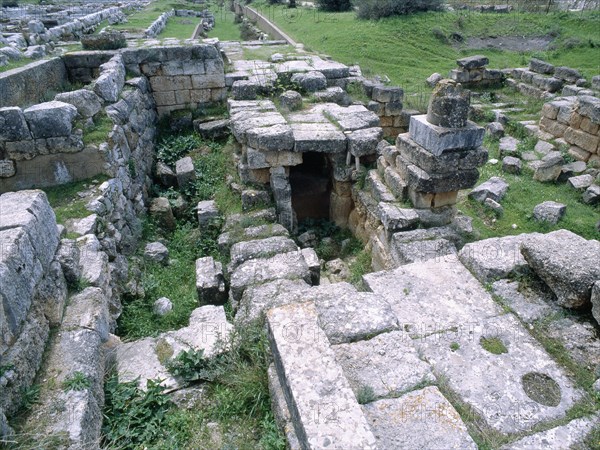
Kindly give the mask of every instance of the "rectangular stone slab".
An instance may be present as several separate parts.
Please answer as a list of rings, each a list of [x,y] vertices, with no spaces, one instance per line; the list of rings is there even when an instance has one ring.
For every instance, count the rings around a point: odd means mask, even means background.
[[[400,154],[396,160],[396,170],[412,190],[427,193],[435,193],[452,192],[473,187],[479,178],[479,173],[477,169],[465,170],[458,170],[439,174],[435,173],[429,173],[416,165],[410,163],[403,158]]]
[[[470,333],[457,334],[451,339],[442,340],[432,337],[414,340],[414,343],[432,365],[436,376],[446,379],[449,387],[480,414],[490,427],[504,433],[513,433],[529,430],[540,423],[564,417],[567,411],[582,396],[582,392],[574,386],[564,371],[543,349],[511,313],[500,316],[482,320],[475,324]],[[554,391],[539,380],[530,388],[547,394],[547,399],[552,399],[556,402],[545,400],[546,405],[538,402],[535,395],[526,393],[527,385],[523,383],[523,376],[537,372],[551,378],[561,388],[558,398],[549,393]],[[498,338],[504,346],[507,352],[496,354],[484,349],[481,343],[482,338]]]
[[[474,149],[482,146],[485,129],[472,122],[468,122],[466,127],[454,129],[441,127],[428,123],[425,115],[411,116],[409,127],[409,132],[410,136],[415,142],[423,147],[434,155],[440,155],[445,152],[458,149]]]
[[[458,413],[450,403],[446,400],[437,387],[433,386],[411,392],[399,398],[381,400],[361,406],[377,438],[378,449],[478,449],[477,445],[469,435],[466,427]]]
[[[441,155],[435,155],[421,146],[411,139],[409,133],[399,134],[396,140],[396,146],[402,156],[411,163],[416,165],[425,171],[431,173],[443,173],[452,172],[458,170],[466,170],[475,169],[485,164],[488,158],[488,151],[483,147],[472,149],[441,153]],[[396,160],[395,155],[393,163],[395,166]]]
[[[332,124],[318,123],[295,123],[291,125],[295,142],[294,152],[301,152],[341,153],[346,151],[347,145],[346,136]]]
[[[351,450],[375,449],[376,445],[374,436],[339,365],[324,333],[317,324],[317,313],[314,304],[309,303],[287,305],[270,310],[267,314],[268,332],[277,372],[294,422],[296,433],[302,448],[309,449],[321,449],[325,448]]]
[[[363,281],[368,289],[386,299],[399,320],[400,327],[408,331],[413,337],[437,333],[452,329],[465,330],[471,323],[502,314],[502,310],[483,287],[459,261],[455,255],[446,255],[442,261],[433,260],[405,265],[394,270],[373,273],[363,276]]]

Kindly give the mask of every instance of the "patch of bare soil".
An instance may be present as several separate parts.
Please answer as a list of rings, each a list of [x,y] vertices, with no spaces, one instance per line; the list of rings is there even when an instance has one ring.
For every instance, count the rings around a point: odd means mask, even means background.
[[[547,35],[543,36],[530,36],[526,37],[520,36],[500,36],[478,37],[471,37],[458,44],[461,48],[474,49],[489,49],[506,50],[519,52],[530,51],[541,51],[548,50],[554,38],[550,36]]]

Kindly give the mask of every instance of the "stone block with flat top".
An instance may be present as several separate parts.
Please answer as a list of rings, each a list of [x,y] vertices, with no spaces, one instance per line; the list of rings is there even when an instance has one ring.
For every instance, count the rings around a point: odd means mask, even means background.
[[[475,149],[482,145],[485,132],[485,128],[477,126],[475,123],[469,121],[465,127],[461,128],[446,128],[434,125],[427,121],[426,115],[420,115],[418,116],[411,116],[409,128],[410,137],[417,143],[436,156],[448,151],[460,149]]]

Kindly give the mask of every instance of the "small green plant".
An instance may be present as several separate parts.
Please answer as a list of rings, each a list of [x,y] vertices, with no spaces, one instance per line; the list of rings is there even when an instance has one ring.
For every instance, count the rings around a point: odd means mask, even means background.
[[[480,337],[480,345],[487,351],[493,354],[498,355],[509,352],[505,345],[500,338],[496,337]]]
[[[370,99],[366,94],[363,87],[361,83],[355,82],[351,82],[346,86],[346,90],[353,100],[361,102],[365,104],[369,103]]]
[[[81,292],[92,285],[90,283],[89,281],[81,277],[72,282],[67,282],[67,285],[70,291],[78,293]]]
[[[163,138],[157,146],[157,160],[163,162],[170,166],[174,166],[175,162],[202,145],[202,141],[198,135],[192,133],[192,134],[169,136]]]
[[[450,345],[450,350],[454,352],[460,349],[460,344],[459,344],[456,342],[452,342]]]
[[[108,135],[111,131],[114,125],[112,121],[105,113],[100,113],[94,120],[94,125],[90,129],[84,130],[83,139],[84,144],[87,145],[95,144],[96,145],[106,141],[108,139]]]
[[[41,390],[41,386],[38,384],[34,384],[29,387],[22,390],[22,401],[21,408],[27,411],[32,409],[32,407],[38,404]]]
[[[408,296],[410,292],[411,291],[407,288],[403,288],[403,291],[404,295]]]
[[[68,390],[78,391],[82,391],[89,388],[91,385],[91,381],[87,375],[80,371],[76,371],[71,375],[64,380],[62,384],[63,391],[70,391]]]
[[[357,393],[356,396],[357,402],[360,404],[366,404],[374,401],[376,398],[374,391],[372,387],[367,385],[364,385],[359,388]]]
[[[205,358],[203,349],[197,350],[192,349],[180,353],[177,357],[167,363],[167,368],[173,375],[181,378],[186,381],[213,381],[224,372],[225,368],[223,364],[223,355],[217,355],[212,358]]]
[[[103,436],[103,443],[105,448],[133,449],[144,448],[164,433],[162,428],[166,421],[168,411],[173,404],[164,392],[165,388],[160,385],[160,380],[148,380],[146,392],[138,388],[138,380],[119,384],[117,376],[111,376],[105,384],[106,400],[104,409]]]
[[[8,372],[14,369],[15,368],[13,364],[9,364],[5,365],[0,365],[0,378],[1,378]]]
[[[351,275],[350,279],[351,283],[357,286],[362,286],[362,276],[372,271],[371,264],[372,261],[371,254],[365,250],[361,250],[356,257],[354,261],[350,263],[349,267]]]

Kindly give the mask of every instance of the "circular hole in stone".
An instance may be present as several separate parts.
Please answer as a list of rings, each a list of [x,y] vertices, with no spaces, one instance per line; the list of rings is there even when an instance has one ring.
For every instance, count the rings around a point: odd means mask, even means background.
[[[522,376],[522,382],[523,388],[528,397],[540,404],[547,406],[554,407],[559,405],[561,400],[561,389],[557,382],[547,375],[542,373],[530,372]]]

